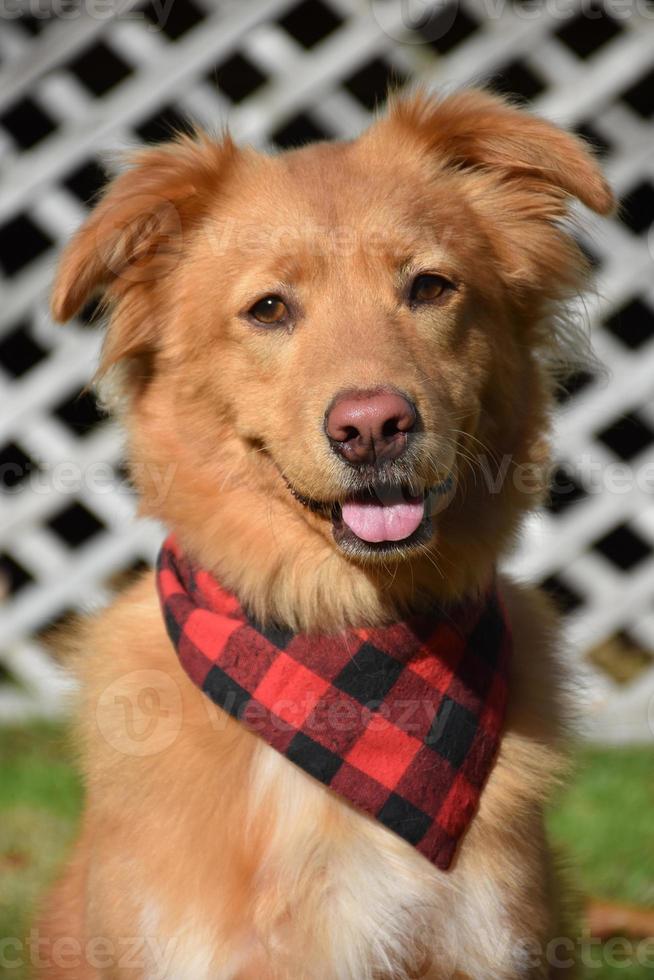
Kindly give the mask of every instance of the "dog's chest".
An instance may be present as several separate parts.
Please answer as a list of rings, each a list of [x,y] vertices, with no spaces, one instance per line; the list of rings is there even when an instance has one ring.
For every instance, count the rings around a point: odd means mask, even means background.
[[[276,963],[280,977],[334,980],[362,980],[380,977],[450,977],[463,966],[470,976],[516,976],[513,936],[501,885],[490,874],[478,873],[472,882],[464,871],[441,872],[403,840],[323,788],[263,743],[256,754],[251,777],[250,808],[246,822],[255,835],[260,820],[266,824],[266,846],[253,885],[251,927],[238,949],[233,949],[234,962],[246,963],[250,957]]]

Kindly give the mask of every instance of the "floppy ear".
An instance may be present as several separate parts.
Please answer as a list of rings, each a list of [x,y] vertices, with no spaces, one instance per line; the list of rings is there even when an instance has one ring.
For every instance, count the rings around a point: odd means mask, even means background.
[[[485,91],[471,89],[436,100],[423,93],[392,103],[389,116],[375,127],[387,150],[389,141],[393,146],[408,144],[426,158],[436,177],[447,178],[442,186],[448,194],[448,181],[461,182],[467,202],[484,224],[487,245],[501,275],[511,286],[513,304],[522,304],[530,322],[536,324],[551,303],[565,303],[585,287],[589,270],[586,257],[574,235],[570,205],[575,198],[599,214],[609,214],[615,205],[613,195],[597,163],[583,141]]]
[[[392,103],[390,121],[418,137],[425,146],[443,156],[450,165],[463,169],[470,168],[492,170],[509,180],[517,178],[531,179],[543,189],[562,198],[576,198],[592,210],[603,215],[609,214],[615,206],[614,197],[595,160],[583,142],[546,121],[513,107],[506,101],[483,90],[469,89],[438,100],[421,93],[405,100],[399,99]]]
[[[71,318],[96,292],[107,292],[109,298],[117,298],[134,283],[148,283],[164,275],[178,262],[188,222],[196,216],[223,172],[225,160],[235,150],[229,138],[217,145],[201,135],[194,138],[184,136],[171,143],[138,152],[128,162],[128,169],[112,182],[89,218],[65,249],[58,268],[51,303],[53,318],[61,323]]]

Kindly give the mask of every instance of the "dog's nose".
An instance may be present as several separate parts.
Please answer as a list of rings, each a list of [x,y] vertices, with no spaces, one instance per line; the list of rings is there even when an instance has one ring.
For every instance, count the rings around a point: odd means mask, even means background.
[[[371,464],[379,461],[396,459],[406,450],[409,433],[414,430],[417,416],[415,406],[405,397],[399,393],[387,390],[380,390],[372,392],[361,391],[347,392],[337,397],[326,415],[325,430],[332,446],[345,460],[353,464]]]

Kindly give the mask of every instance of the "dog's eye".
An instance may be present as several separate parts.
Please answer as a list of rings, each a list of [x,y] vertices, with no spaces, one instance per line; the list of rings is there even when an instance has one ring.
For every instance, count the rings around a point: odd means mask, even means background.
[[[432,274],[419,274],[412,282],[410,293],[410,303],[427,303],[432,302],[438,299],[448,290],[453,288],[453,284],[443,276]]]
[[[249,313],[257,322],[267,325],[272,325],[281,323],[289,316],[289,311],[284,301],[277,295],[268,295],[259,300],[250,308]]]

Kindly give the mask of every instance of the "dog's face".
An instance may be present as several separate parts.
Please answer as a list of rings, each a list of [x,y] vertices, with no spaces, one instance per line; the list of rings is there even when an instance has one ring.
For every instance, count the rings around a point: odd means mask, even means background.
[[[481,272],[475,283],[467,271],[484,263],[483,234],[462,196],[456,201],[434,181],[427,164],[411,159],[371,163],[367,147],[355,143],[311,148],[274,158],[254,156],[239,161],[176,271],[176,290],[184,294],[176,336],[185,347],[184,364],[200,379],[207,405],[216,406],[216,418],[210,422],[217,453],[230,440],[253,471],[244,481],[257,485],[263,455],[290,510],[301,510],[349,556],[365,559],[391,555],[403,558],[429,543],[436,528],[432,516],[452,495],[459,470],[458,450],[477,426],[484,386],[492,372],[493,348],[500,340],[487,304],[494,301],[492,282]]]
[[[64,319],[99,285],[115,304],[104,360],[127,361],[134,453],[155,465],[178,464],[167,497],[154,507],[160,516],[201,540],[204,534],[247,541],[242,559],[256,562],[256,527],[260,549],[316,555],[316,534],[330,551],[358,564],[413,562],[445,553],[464,534],[490,537],[507,533],[521,507],[510,487],[489,488],[503,459],[534,461],[544,425],[548,385],[537,355],[548,342],[551,314],[579,285],[584,266],[573,240],[558,227],[572,195],[605,213],[611,197],[592,160],[574,139],[481,93],[467,93],[439,103],[417,100],[401,105],[355,142],[318,145],[272,157],[224,144],[188,143],[144,152],[133,170],[121,175],[65,257],[54,301],[55,314]],[[151,502],[154,491],[144,470],[142,489]]]

